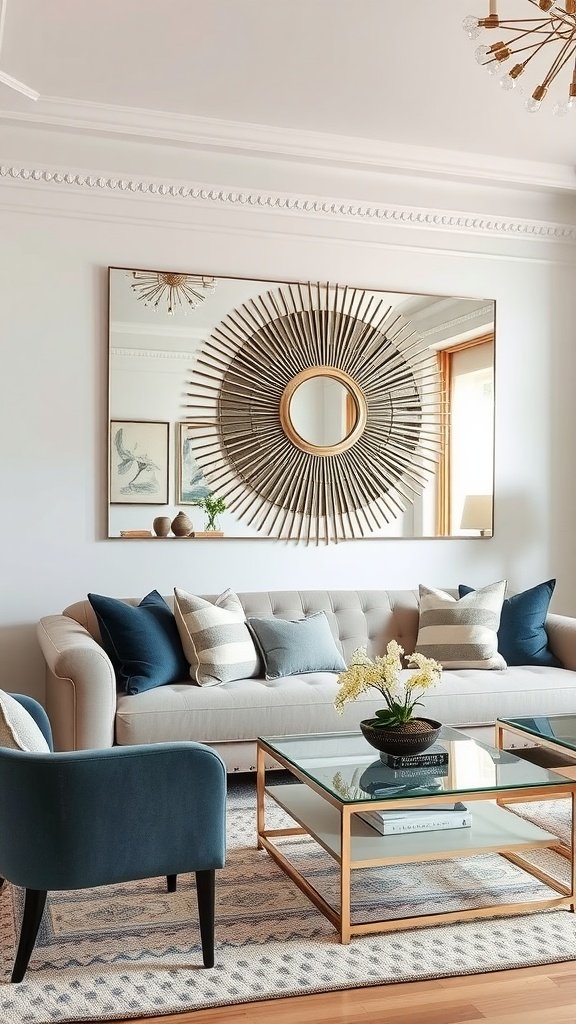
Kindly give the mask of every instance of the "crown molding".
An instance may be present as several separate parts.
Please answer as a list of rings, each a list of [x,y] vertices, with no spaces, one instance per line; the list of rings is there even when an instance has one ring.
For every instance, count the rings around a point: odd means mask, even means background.
[[[572,192],[576,191],[576,169],[569,165],[517,159],[298,129],[240,122],[55,97],[42,97],[34,106],[24,110],[0,109],[0,122],[22,124],[39,128],[57,128],[73,134],[94,134],[102,136],[144,140],[151,144],[176,143],[186,148],[231,152],[273,158],[358,168],[386,173],[437,178],[480,184]]]
[[[219,186],[179,184],[171,180],[163,181],[141,178],[112,176],[67,170],[0,164],[0,179],[26,186],[57,186],[68,191],[107,194],[123,198],[144,196],[156,201],[184,201],[188,205],[196,203],[205,207],[236,208],[310,217],[392,224],[398,226],[475,235],[479,234],[533,241],[548,241],[572,244],[576,241],[576,226],[565,223],[453,211],[386,203],[374,203],[258,189],[241,190]]]

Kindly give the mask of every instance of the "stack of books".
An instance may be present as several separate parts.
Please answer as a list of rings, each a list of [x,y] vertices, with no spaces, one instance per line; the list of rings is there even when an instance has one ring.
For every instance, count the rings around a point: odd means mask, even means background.
[[[401,755],[380,753],[380,763],[376,762],[363,774],[362,787],[375,799],[385,799],[391,797],[433,794],[443,791],[443,779],[449,775],[449,752],[439,744],[435,744],[421,753]],[[362,812],[359,816],[383,835],[471,827],[472,815],[461,801],[451,804],[431,804],[425,807],[396,810]]]
[[[372,763],[363,774],[360,783],[361,787],[373,797],[395,796],[401,793],[428,792],[433,793],[443,790],[443,780],[448,776],[449,770],[447,749],[437,744],[420,754],[396,755],[380,753],[380,760]]]
[[[395,811],[370,811],[362,812],[358,815],[381,834],[386,835],[465,828],[471,827],[472,821],[472,816],[467,807],[462,802],[458,801],[452,804],[431,805],[415,809],[407,808]]]
[[[380,758],[382,762],[392,769],[396,770],[407,769],[427,769],[447,766],[449,758],[448,751],[440,743],[436,743],[420,753],[400,754],[381,753]]]

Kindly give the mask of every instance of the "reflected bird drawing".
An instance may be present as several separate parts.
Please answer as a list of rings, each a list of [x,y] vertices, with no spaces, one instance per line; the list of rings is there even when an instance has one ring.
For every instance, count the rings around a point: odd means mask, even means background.
[[[123,428],[119,428],[115,433],[114,442],[119,458],[117,469],[118,475],[123,476],[135,468],[135,474],[122,489],[122,493],[128,493],[132,491],[144,492],[155,491],[157,484],[157,479],[154,471],[161,469],[146,452],[137,452],[138,442],[134,443],[132,451],[125,446]],[[151,477],[137,482],[142,473],[150,473]]]

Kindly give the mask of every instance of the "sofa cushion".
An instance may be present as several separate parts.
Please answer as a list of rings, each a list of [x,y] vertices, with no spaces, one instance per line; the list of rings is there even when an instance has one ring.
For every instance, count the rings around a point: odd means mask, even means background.
[[[501,669],[506,668],[506,662],[498,652],[497,634],[506,585],[505,580],[470,593],[458,599],[443,591],[420,585],[420,615],[416,651],[439,662],[446,668]]]
[[[30,752],[50,752],[50,748],[39,727],[26,709],[9,694],[0,689],[0,747]]]
[[[188,668],[173,613],[157,591],[153,591],[144,598],[137,607],[120,600],[96,594],[87,594],[98,619],[103,645],[113,665],[120,688],[131,696],[149,689],[186,679]]]
[[[240,678],[255,676],[259,668],[259,658],[246,623],[244,612],[237,595],[228,589],[212,603],[175,587],[175,613],[177,626],[190,668],[190,676],[201,686],[212,686]]]
[[[556,579],[551,579],[525,591],[514,595],[504,600],[498,632],[498,650],[509,666],[528,665],[538,665],[561,668],[561,664],[549,648],[545,623],[551,598],[556,584]],[[474,589],[461,584],[458,589],[461,597],[473,591]]]
[[[314,672],[338,672],[346,670],[346,664],[337,648],[325,613],[322,611],[303,619],[295,620],[249,618],[248,624],[263,660],[266,680],[270,680],[285,676]]]

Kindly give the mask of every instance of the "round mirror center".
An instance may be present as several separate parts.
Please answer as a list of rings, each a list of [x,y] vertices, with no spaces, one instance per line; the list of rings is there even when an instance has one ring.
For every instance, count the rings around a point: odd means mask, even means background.
[[[289,417],[294,430],[302,440],[317,447],[331,447],[344,441],[357,425],[359,411],[354,395],[341,381],[326,374],[319,374],[304,381],[295,389],[291,397],[289,407]]]

